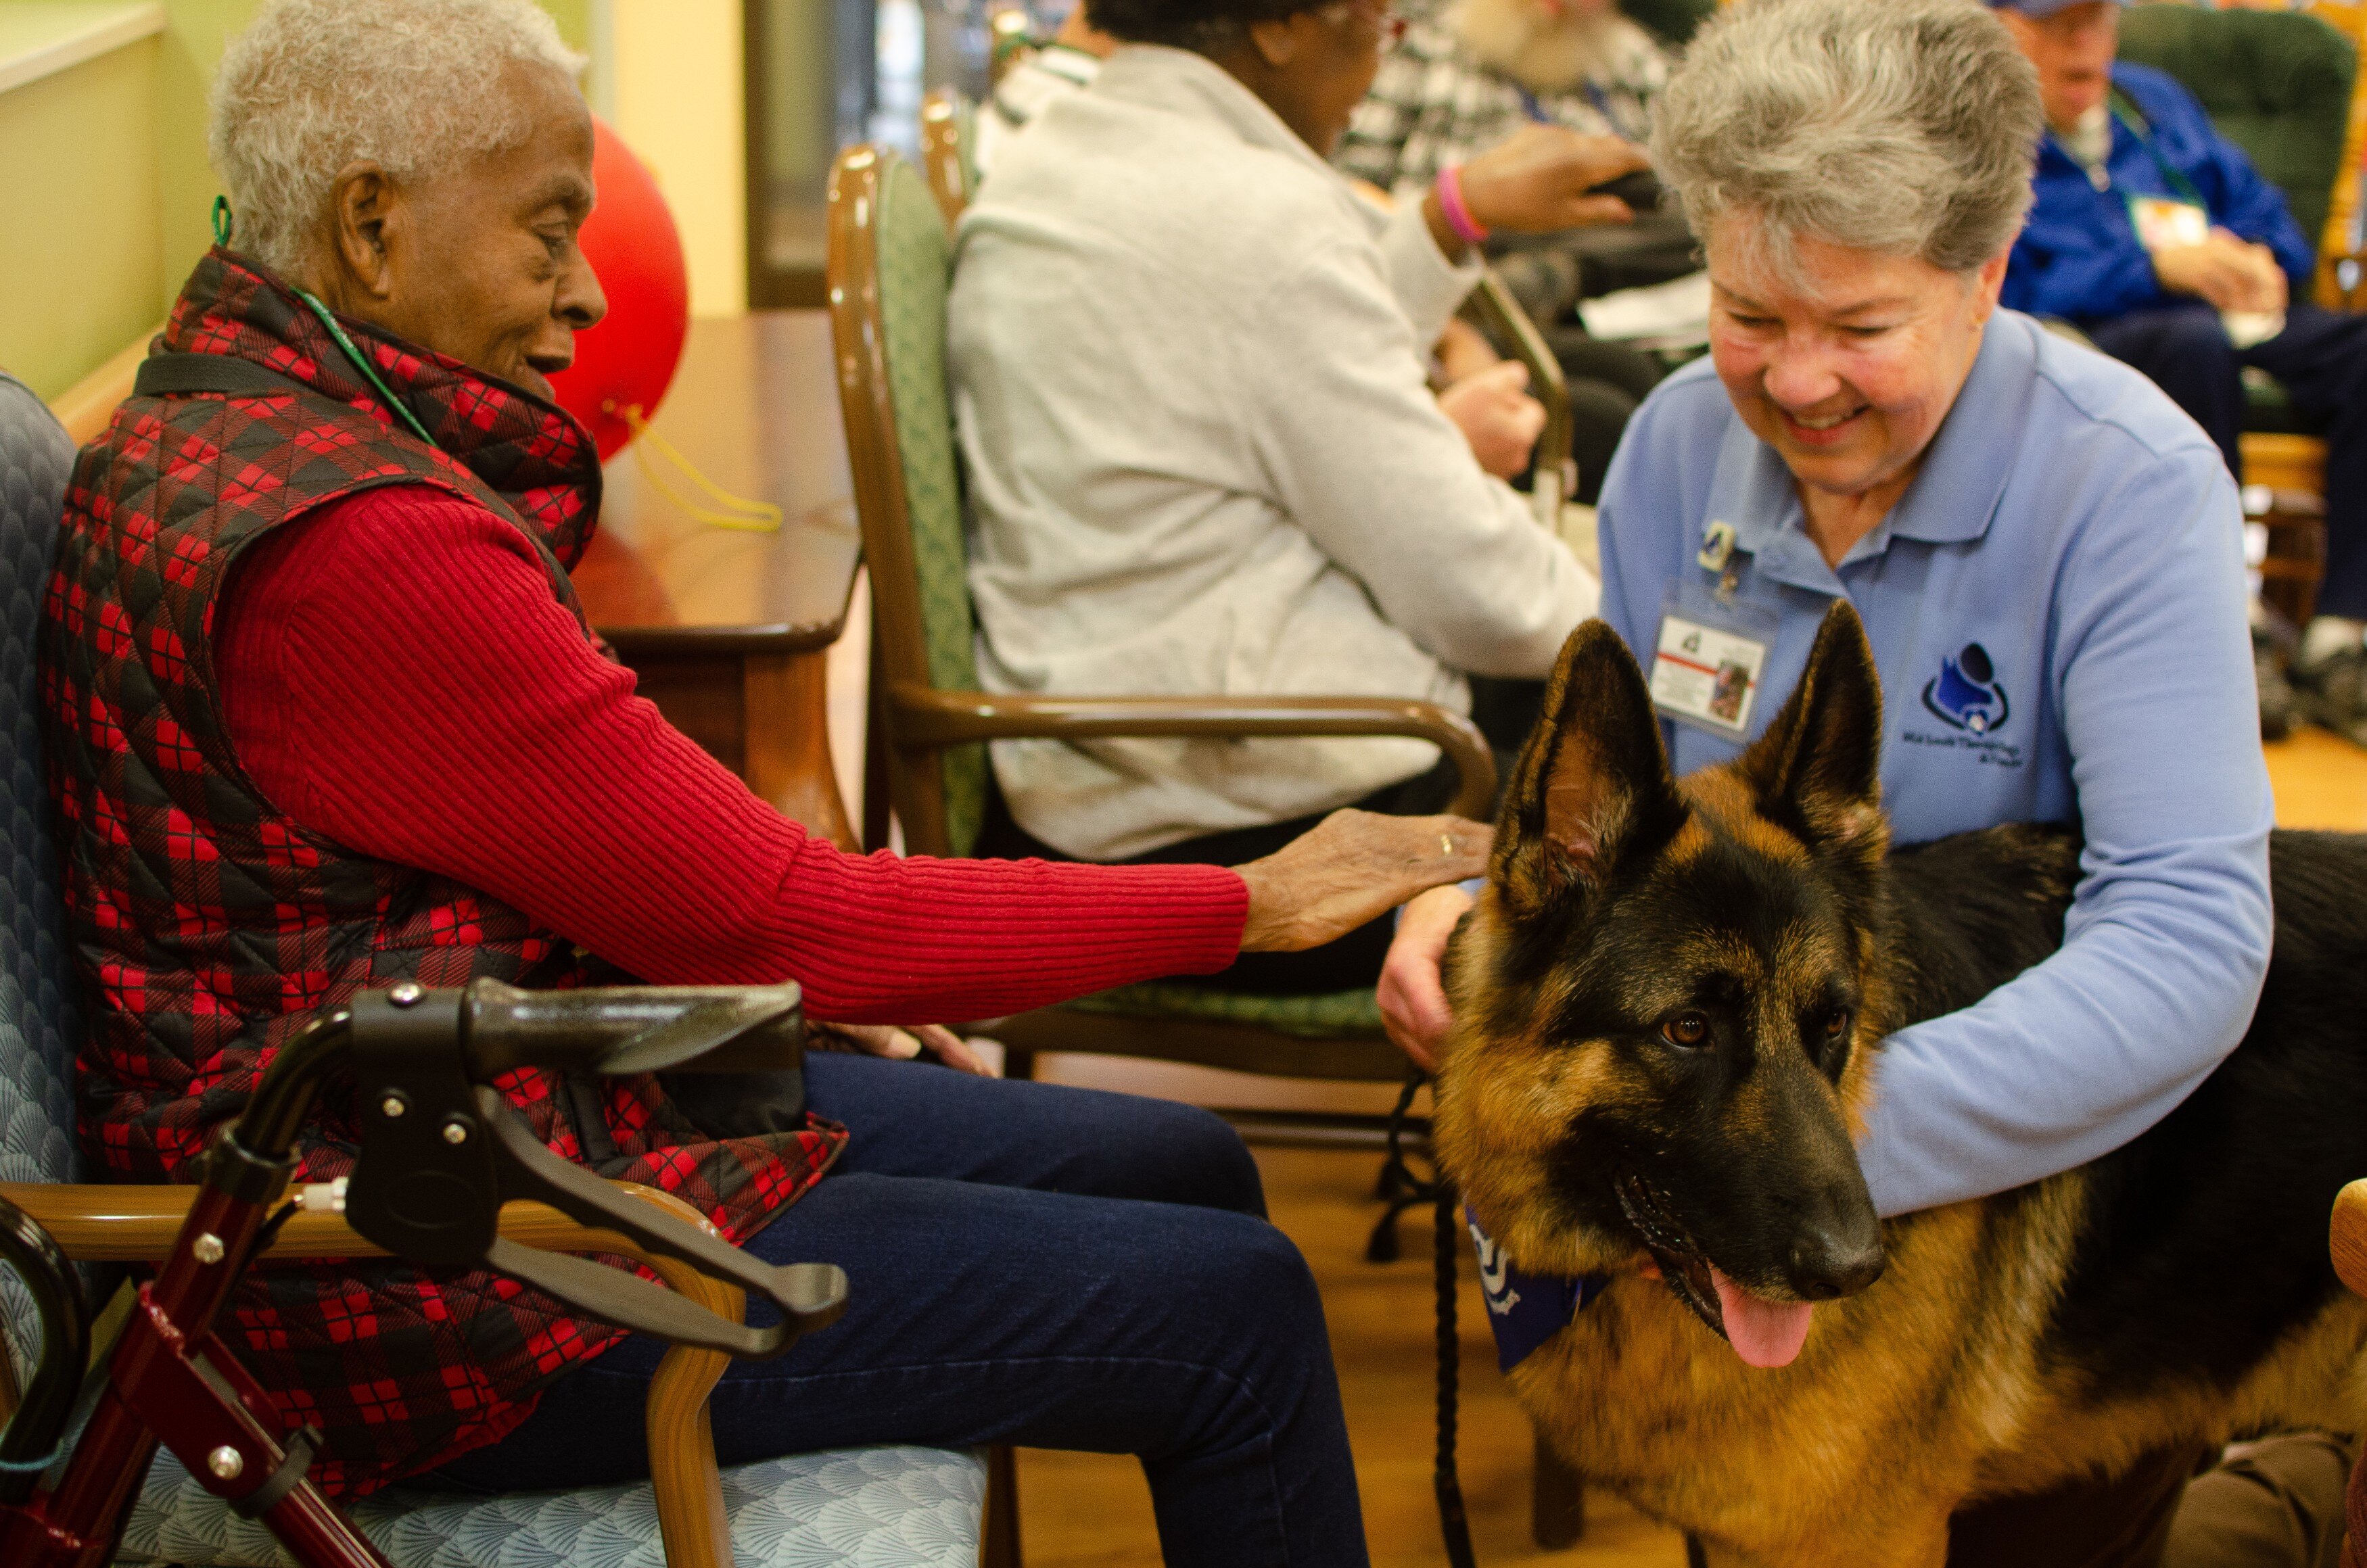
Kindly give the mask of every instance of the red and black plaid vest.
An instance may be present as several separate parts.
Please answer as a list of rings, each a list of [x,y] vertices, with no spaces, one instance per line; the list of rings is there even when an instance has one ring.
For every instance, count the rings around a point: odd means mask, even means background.
[[[482,975],[526,987],[564,987],[624,979],[520,911],[460,883],[357,853],[307,829],[265,800],[231,751],[213,664],[213,619],[231,567],[256,539],[321,505],[377,485],[429,485],[497,514],[534,542],[561,604],[577,607],[566,575],[595,527],[601,476],[590,437],[568,414],[530,394],[353,320],[342,324],[437,444],[409,434],[291,290],[245,258],[218,248],[198,264],[165,325],[164,351],[247,358],[312,389],[309,394],[132,396],[77,459],[40,647],[52,791],[62,819],[68,926],[92,1007],[78,1071],[83,1138],[95,1159],[118,1179],[184,1180],[214,1128],[238,1114],[280,1042],[313,1009],[404,977],[450,987]],[[314,1473],[334,1490],[359,1492],[493,1440],[522,1420],[547,1382],[610,1345],[620,1332],[493,1274],[359,1264],[258,1269],[235,1303],[248,1362],[291,1421],[322,1427],[329,1441]],[[821,1176],[844,1136],[827,1125],[770,1138],[716,1141],[694,1127],[647,1077],[610,1080],[582,1093],[528,1071],[504,1085],[509,1100],[556,1153],[681,1195],[740,1241]],[[327,1180],[351,1168],[358,1135],[349,1095],[324,1102],[300,1146],[303,1181]]]

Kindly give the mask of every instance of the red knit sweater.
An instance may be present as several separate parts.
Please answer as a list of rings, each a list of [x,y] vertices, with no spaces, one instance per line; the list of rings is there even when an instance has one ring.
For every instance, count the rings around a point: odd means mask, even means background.
[[[229,730],[240,762],[263,795],[311,830],[364,853],[446,874],[493,894],[651,984],[800,982],[816,1018],[915,1024],[990,1017],[1164,974],[1212,972],[1234,957],[1246,913],[1246,886],[1223,868],[1098,866],[847,855],[776,812],[634,694],[631,672],[601,659],[558,602],[525,538],[500,519],[435,491],[404,486],[363,491],[267,536],[232,574],[213,639]]]

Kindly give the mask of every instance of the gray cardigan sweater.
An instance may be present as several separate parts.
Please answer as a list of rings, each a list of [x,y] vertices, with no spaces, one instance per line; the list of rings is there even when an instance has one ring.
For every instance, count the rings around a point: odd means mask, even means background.
[[[1006,148],[959,229],[949,324],[952,388],[972,506],[971,576],[983,681],[996,692],[1087,694],[1370,694],[1469,705],[1465,672],[1541,677],[1569,631],[1596,608],[1598,583],[1512,490],[1484,473],[1425,387],[1425,355],[1477,275],[1446,263],[1412,206],[1384,218],[1238,81],[1201,55],[1132,45],[1114,55],[1091,88],[1061,96]],[[1200,834],[1277,821],[1345,804],[1432,765],[1434,748],[1403,739],[997,743],[993,765],[1015,818],[1041,840],[1082,858],[1119,858]]]

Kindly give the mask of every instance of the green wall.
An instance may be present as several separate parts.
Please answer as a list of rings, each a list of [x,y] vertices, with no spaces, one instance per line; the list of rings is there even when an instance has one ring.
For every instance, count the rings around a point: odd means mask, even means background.
[[[153,88],[159,39],[151,38],[0,95],[0,275],[14,285],[0,296],[0,363],[47,399],[61,392],[159,319],[162,289],[156,148],[159,113]]]
[[[206,90],[226,42],[257,13],[263,0],[165,0],[165,33],[0,96],[0,276],[36,283],[0,293],[0,362],[45,397],[54,397],[161,321],[191,266],[210,243],[210,210],[219,186],[205,157]],[[542,0],[573,48],[589,46],[591,0]]]
[[[159,107],[158,184],[161,198],[161,288],[151,320],[161,321],[191,267],[211,243],[210,207],[221,188],[208,164],[205,144],[208,92],[213,70],[229,39],[246,25],[259,7],[259,0],[166,0],[167,29],[161,41],[157,91]]]

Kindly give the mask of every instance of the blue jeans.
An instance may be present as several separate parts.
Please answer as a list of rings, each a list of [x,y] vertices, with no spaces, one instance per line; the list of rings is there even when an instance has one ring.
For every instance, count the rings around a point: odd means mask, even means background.
[[[1172,1568],[1360,1565],[1367,1562],[1355,1482],[1320,1301],[1294,1244],[1266,1222],[1257,1168],[1229,1127],[1200,1110],[1128,1096],[968,1077],[933,1066],[820,1054],[808,1059],[810,1105],[853,1134],[836,1168],[747,1245],[768,1262],[838,1262],[852,1282],[846,1315],[773,1361],[732,1363],[710,1402],[718,1454],[726,1466],[819,1449],[900,1442],[956,1449],[996,1443],[1138,1454],[1150,1483],[1165,1558]],[[636,1335],[557,1382],[517,1431],[436,1472],[434,1483],[484,1492],[564,1488],[646,1477],[643,1399],[663,1344]]]
[[[2327,553],[2317,612],[2354,618],[2367,617],[2367,317],[2332,312],[2302,301],[2291,305],[2282,333],[2247,350],[2235,350],[2215,311],[2200,300],[2081,323],[2098,347],[2144,372],[2204,428],[2225,455],[2231,472],[2240,475],[2239,441],[2246,404],[2239,371],[2248,365],[2265,370],[2284,387],[2297,413],[2324,429],[2327,444],[2326,479]]]

